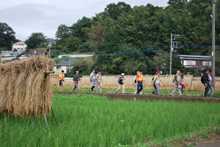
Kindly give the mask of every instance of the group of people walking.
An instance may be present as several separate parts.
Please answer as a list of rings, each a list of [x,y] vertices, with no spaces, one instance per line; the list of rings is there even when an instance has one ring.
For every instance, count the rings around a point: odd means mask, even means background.
[[[95,70],[93,70],[90,75],[89,82],[90,85],[91,83],[91,88],[88,90],[92,93],[94,93],[94,88],[96,88],[96,93],[101,93],[102,91],[102,77],[100,69],[96,75]],[[178,70],[176,74],[173,79],[173,90],[171,94],[172,97],[174,95],[177,90],[180,96],[181,96],[185,90],[186,87],[184,83],[184,74],[182,73]],[[204,74],[201,79],[202,84],[204,84],[205,88],[205,92],[204,96],[207,97],[207,92],[208,94],[209,89],[211,89],[211,97],[213,97],[213,92],[214,94],[212,79],[211,74],[211,70],[207,69],[206,69]],[[137,76],[136,74],[133,81],[133,85],[136,84],[137,86],[136,90],[135,90],[134,94],[138,94],[136,95],[142,94],[143,86],[143,82],[145,82],[143,76],[143,71],[141,70],[139,71],[137,71]],[[161,96],[160,90],[161,82],[164,86],[165,84],[160,76],[161,75],[160,71],[157,71],[155,76],[152,79],[151,84],[154,88],[155,89],[152,93],[152,94]],[[125,88],[124,84],[125,80],[125,75],[123,72],[120,77],[118,79],[118,83],[119,87],[118,88],[115,92],[116,94],[121,88],[123,95],[125,92]],[[74,92],[77,89],[79,92],[78,86],[78,82],[80,82],[79,72],[77,70],[76,73],[73,79],[75,85],[73,89]],[[64,77],[65,77],[64,72],[63,70],[62,72],[59,76],[59,80],[60,90],[63,91],[63,83],[65,82]]]

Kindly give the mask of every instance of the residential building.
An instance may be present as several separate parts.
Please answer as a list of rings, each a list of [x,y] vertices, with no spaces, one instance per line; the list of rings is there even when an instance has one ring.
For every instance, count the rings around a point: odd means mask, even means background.
[[[75,61],[69,60],[67,61],[61,62],[54,65],[54,71],[60,73],[63,69],[65,74],[66,73],[71,72],[71,71],[73,67],[73,65],[71,64],[75,63]]]
[[[79,57],[83,58],[88,57],[92,57],[95,55],[93,54],[65,54],[67,55],[63,54],[65,55],[59,55],[58,58],[67,57],[72,58]]]
[[[21,52],[25,51],[27,46],[25,43],[25,41],[19,41],[21,42],[17,42],[13,44],[12,51],[16,51]]]
[[[207,56],[193,55],[179,55],[180,59],[181,59],[181,63],[189,70],[189,73],[193,72],[199,75],[201,75],[201,74],[205,68],[211,68],[212,64],[212,60],[211,56]]]

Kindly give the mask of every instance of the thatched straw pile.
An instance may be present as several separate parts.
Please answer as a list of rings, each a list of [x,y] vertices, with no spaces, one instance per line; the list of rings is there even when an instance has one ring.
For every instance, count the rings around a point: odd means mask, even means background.
[[[52,101],[52,91],[51,87],[50,76],[45,74],[45,72],[51,69],[55,63],[53,60],[40,56],[36,57],[31,57],[24,60],[19,60],[2,64],[0,64],[0,81],[1,85],[0,92],[0,106],[18,84],[25,75],[29,72],[28,76],[25,79],[15,91],[12,95],[0,110],[6,113],[14,113],[15,115],[24,116],[28,117],[32,115],[40,116],[42,114],[50,113]]]

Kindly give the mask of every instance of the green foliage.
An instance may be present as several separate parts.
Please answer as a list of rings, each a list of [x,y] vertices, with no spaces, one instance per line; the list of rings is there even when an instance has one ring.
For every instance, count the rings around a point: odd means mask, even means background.
[[[11,50],[12,46],[12,43],[15,43],[17,41],[15,37],[15,33],[13,29],[7,24],[2,22],[0,22],[0,46],[1,50]],[[2,48],[3,47],[5,48]]]
[[[79,53],[82,53],[87,52],[87,53],[92,51],[91,46],[90,48],[91,42],[87,41],[89,42],[86,42],[82,44],[79,45],[77,49],[78,54]]]
[[[106,97],[101,97],[93,95],[61,95],[55,94],[53,98],[53,109],[58,122],[57,126],[52,114],[48,115],[47,114],[48,128],[43,117],[34,119],[34,126],[32,125],[33,121],[33,117],[27,118],[11,115],[5,119],[2,112],[0,112],[0,138],[1,146],[83,146],[87,147],[92,146],[96,147],[99,146],[111,147],[118,146],[139,146],[143,145],[150,146],[166,146],[164,143],[175,141],[175,140],[180,141],[189,138],[194,132],[206,137],[205,135],[207,128],[212,128],[214,132],[219,127],[220,121],[219,115],[220,107],[219,103],[182,102],[166,101],[159,101],[155,102],[147,101],[123,101],[119,100],[111,101]]]
[[[40,47],[40,44],[41,46],[44,42],[45,44],[46,38],[46,37],[43,33],[39,32],[35,33],[32,33],[30,37],[26,40],[26,45],[27,43],[28,48],[34,49],[35,48]]]
[[[97,54],[103,54],[136,51],[147,49],[147,51],[143,53],[131,54],[123,54],[119,56],[99,56],[96,61],[91,68],[100,69],[106,74],[118,74],[122,72],[127,74],[136,73],[136,70],[144,69],[144,74],[154,74],[156,70],[160,70],[165,71],[162,73],[169,73],[169,59],[168,55],[170,50],[170,34],[180,34],[181,39],[177,39],[184,45],[194,44],[201,45],[211,45],[211,34],[212,26],[210,14],[212,14],[211,2],[208,0],[193,0],[189,1],[183,0],[168,0],[169,5],[165,8],[154,6],[150,4],[140,6],[130,7],[130,5],[123,2],[109,4],[102,13],[97,14],[92,19],[84,17],[69,27],[65,26],[68,37],[72,36],[81,40],[74,45],[79,53],[88,52],[94,52]],[[209,47],[200,48],[196,46],[180,46],[180,48],[176,49],[173,58],[173,71],[179,70],[184,71],[184,68],[181,64],[178,54],[191,55],[209,55],[210,51]],[[220,2],[216,4],[216,12],[217,13],[216,24],[220,24],[220,8]],[[216,25],[216,44],[220,44],[220,25]],[[164,58],[159,60],[159,55],[156,51],[162,50]],[[208,5],[207,9],[200,9],[204,5]],[[69,40],[62,37],[64,40],[64,44]]]
[[[105,8],[105,12],[110,18],[111,16],[111,18],[116,20],[119,15],[124,12],[128,12],[127,13],[132,11],[131,7],[130,5],[125,3],[126,2],[118,2],[118,4],[112,3],[106,6],[108,7]]]

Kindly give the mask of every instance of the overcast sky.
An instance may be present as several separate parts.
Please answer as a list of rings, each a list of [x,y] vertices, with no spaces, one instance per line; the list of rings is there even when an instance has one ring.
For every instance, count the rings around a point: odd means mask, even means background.
[[[69,26],[76,22],[84,16],[89,17],[95,16],[96,12],[97,13],[103,12],[106,6],[111,3],[117,3],[121,1],[131,5],[131,7],[143,5],[147,5],[147,3],[151,3],[155,6],[159,6],[163,7],[167,6],[167,0],[0,0],[1,4],[0,11],[0,21],[8,24],[16,33],[16,38],[20,40],[26,40],[30,36],[32,32],[40,32],[44,33],[47,37],[51,38],[55,38],[55,34],[59,25],[61,24],[65,24]]]

